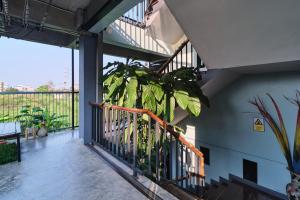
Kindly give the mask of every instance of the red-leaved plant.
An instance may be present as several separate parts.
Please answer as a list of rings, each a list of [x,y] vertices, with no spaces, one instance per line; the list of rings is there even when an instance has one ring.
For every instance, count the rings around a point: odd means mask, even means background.
[[[300,91],[296,91],[296,98],[294,99],[289,98],[285,97],[289,102],[297,106],[298,111],[297,114],[296,128],[295,132],[294,145],[293,154],[291,154],[291,148],[290,150],[289,140],[283,119],[282,114],[278,105],[274,99],[270,94],[266,94],[270,99],[275,109],[277,114],[277,118],[273,116],[268,110],[263,100],[258,96],[249,102],[254,105],[258,110],[272,130],[277,140],[280,145],[282,151],[288,164],[288,167],[291,172],[298,174],[300,174],[300,97]]]

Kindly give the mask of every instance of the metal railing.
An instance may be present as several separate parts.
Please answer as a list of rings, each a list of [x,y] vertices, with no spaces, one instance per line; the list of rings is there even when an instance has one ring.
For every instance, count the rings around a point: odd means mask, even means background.
[[[142,109],[128,108],[112,105],[91,103],[92,111],[92,141],[108,151],[129,165],[133,170],[133,175],[140,173],[150,177],[158,182],[165,180],[171,181],[184,189],[201,196],[205,185],[204,166],[204,160],[203,155],[195,146],[190,143],[179,133],[175,131],[173,127],[148,110]]]
[[[202,60],[198,55],[196,51],[193,47],[193,46],[189,40],[187,40],[182,43],[170,58],[162,65],[158,71],[158,73],[168,73],[181,68],[193,68],[198,67],[204,69],[205,69],[205,65]]]
[[[25,92],[0,92],[0,122],[12,122],[17,121],[16,117],[21,114],[21,109],[26,106],[30,109],[36,108],[40,108],[45,111],[46,111],[49,116],[60,116],[64,123],[61,128],[73,128],[79,126],[79,92]],[[73,103],[72,98],[74,94],[74,101]]]
[[[116,32],[123,38],[125,42],[135,47],[141,48],[147,50],[163,54],[168,55],[170,54],[168,49],[157,41],[156,39],[151,37],[147,32],[145,24],[145,12],[149,5],[149,1],[147,0],[140,1],[138,0],[136,5],[131,9],[125,13],[111,24],[108,29]]]

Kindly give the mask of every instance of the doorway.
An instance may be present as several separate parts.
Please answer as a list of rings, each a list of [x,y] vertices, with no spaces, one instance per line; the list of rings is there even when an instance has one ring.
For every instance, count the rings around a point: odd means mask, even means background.
[[[257,163],[249,160],[243,159],[243,178],[250,181],[256,183],[257,185]]]

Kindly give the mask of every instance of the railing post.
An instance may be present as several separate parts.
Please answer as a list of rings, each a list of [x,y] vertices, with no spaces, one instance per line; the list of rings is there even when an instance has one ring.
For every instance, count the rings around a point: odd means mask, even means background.
[[[133,169],[133,175],[136,176],[137,176],[136,165],[137,148],[137,113],[134,113],[133,116],[133,126],[134,124],[133,131],[133,167],[132,165]]]
[[[74,122],[74,112],[75,114],[74,99],[75,99],[74,96],[74,48],[72,48],[72,53],[71,57],[72,65],[72,129],[74,130],[75,127]]]
[[[158,182],[160,179],[160,155],[159,151],[160,147],[159,149],[160,141],[160,129],[159,124],[160,123],[156,122],[155,127],[155,137],[156,153],[156,178]]]

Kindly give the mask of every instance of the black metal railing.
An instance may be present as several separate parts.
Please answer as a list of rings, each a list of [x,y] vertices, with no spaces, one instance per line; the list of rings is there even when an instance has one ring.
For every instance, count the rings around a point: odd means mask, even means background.
[[[196,51],[193,46],[189,40],[187,40],[182,43],[170,58],[162,65],[158,71],[158,73],[168,73],[181,68],[193,68],[197,67],[205,69],[205,65],[202,60],[198,55]]]
[[[73,128],[79,126],[79,92],[23,92],[0,92],[0,122],[4,123],[7,122],[14,122],[18,120],[17,117],[22,113],[22,109],[27,108],[32,112],[32,109],[36,108],[40,108],[45,113],[49,116],[53,116],[60,117],[60,120],[62,120],[61,128]]]
[[[142,109],[134,109],[111,105],[103,104],[91,103],[92,115],[92,142],[96,144],[121,160],[133,169],[133,175],[142,174],[160,183],[164,181],[168,181],[200,196],[202,196],[205,184],[204,167],[204,160],[203,155],[195,146],[190,143],[179,133],[175,131],[173,127],[168,124],[150,111]]]
[[[147,34],[145,19],[145,12],[149,6],[149,0],[142,0],[144,1],[137,0],[136,5],[125,13],[111,24],[107,30],[113,30],[120,34],[122,38],[132,46],[155,52],[163,54],[168,55],[170,54],[166,47],[162,46],[156,39],[151,37],[151,34]]]

